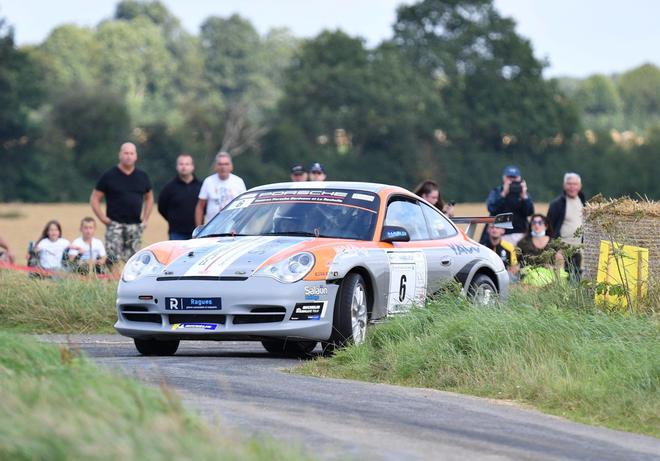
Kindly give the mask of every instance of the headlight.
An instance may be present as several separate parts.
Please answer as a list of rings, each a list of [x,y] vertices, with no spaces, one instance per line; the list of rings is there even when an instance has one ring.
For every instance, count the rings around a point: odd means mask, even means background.
[[[285,259],[275,264],[269,265],[263,268],[254,275],[261,276],[267,276],[272,277],[281,282],[290,283],[298,281],[307,275],[315,264],[315,258],[312,253],[302,252]]]
[[[122,279],[126,282],[130,282],[150,275],[154,275],[160,272],[164,267],[150,251],[142,251],[131,257],[125,266],[122,275]]]

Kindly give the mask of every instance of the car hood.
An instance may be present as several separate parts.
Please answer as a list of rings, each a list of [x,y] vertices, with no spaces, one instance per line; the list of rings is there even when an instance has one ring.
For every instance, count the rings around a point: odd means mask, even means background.
[[[300,252],[306,247],[305,243],[316,239],[304,237],[270,236],[240,236],[236,237],[202,238],[185,241],[169,241],[157,243],[146,248],[152,252],[160,262],[166,266],[160,276],[187,277],[248,277],[267,261],[280,253],[288,255],[296,252],[296,248],[300,246]]]

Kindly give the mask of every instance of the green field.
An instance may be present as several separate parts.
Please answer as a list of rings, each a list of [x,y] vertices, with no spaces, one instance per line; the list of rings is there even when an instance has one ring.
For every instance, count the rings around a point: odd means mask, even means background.
[[[491,308],[477,308],[464,301],[446,297],[370,330],[365,344],[350,347],[331,357],[308,362],[299,370],[303,373],[318,376],[361,380],[451,391],[530,404],[543,411],[590,424],[660,436],[660,323],[656,317],[607,313],[594,309],[564,307],[551,301],[561,296],[538,293],[516,293],[508,305]],[[540,305],[534,304],[545,299],[550,301]]]
[[[290,460],[307,459],[296,450],[289,448],[285,449],[269,440],[245,439],[222,428],[210,428],[185,411],[178,397],[168,388],[154,389],[146,387],[132,380],[119,377],[103,370],[79,355],[75,349],[39,344],[29,337],[0,331],[0,459],[23,460],[114,460],[141,459],[212,460]]]

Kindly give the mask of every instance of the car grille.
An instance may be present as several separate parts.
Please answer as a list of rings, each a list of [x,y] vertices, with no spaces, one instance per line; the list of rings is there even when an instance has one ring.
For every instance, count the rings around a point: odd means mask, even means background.
[[[249,314],[239,314],[233,316],[233,324],[244,324],[267,323],[271,323],[280,322],[284,320],[286,312],[286,308],[279,306],[267,306],[261,307],[253,308]]]
[[[169,314],[169,324],[184,323],[209,323],[226,324],[226,315],[212,314]]]
[[[161,324],[161,316],[158,314],[133,313],[132,313],[123,313],[124,317],[129,321],[138,322],[143,322]]]

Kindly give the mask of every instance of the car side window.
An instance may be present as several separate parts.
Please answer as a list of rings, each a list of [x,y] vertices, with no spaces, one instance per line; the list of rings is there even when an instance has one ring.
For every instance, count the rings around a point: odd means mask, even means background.
[[[398,226],[406,229],[410,236],[410,240],[429,240],[430,236],[426,224],[424,216],[419,204],[405,200],[395,200],[388,205],[384,224],[390,226]]]
[[[422,203],[421,206],[423,213],[427,221],[431,234],[431,239],[442,239],[454,236],[458,233],[454,226],[450,223],[448,219],[431,207]]]

